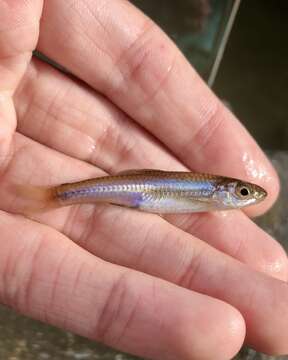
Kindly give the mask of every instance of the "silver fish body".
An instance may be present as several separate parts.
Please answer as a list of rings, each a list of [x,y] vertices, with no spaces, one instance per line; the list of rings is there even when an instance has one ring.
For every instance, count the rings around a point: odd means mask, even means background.
[[[69,184],[65,184],[55,187],[54,193],[61,206],[80,203],[103,202],[134,208],[144,211],[154,213],[184,213],[234,209],[258,203],[264,199],[267,195],[266,191],[259,186],[236,179],[213,175],[201,174],[186,172],[169,172],[158,170],[130,170],[114,176],[106,176],[102,177]]]

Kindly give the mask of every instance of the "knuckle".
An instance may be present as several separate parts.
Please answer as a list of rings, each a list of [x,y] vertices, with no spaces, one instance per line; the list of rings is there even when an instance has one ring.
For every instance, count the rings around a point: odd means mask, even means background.
[[[173,67],[177,53],[176,49],[173,45],[163,34],[151,20],[148,20],[142,31],[128,48],[124,50],[113,66],[118,68],[122,75],[122,79],[112,91],[115,93],[125,93],[136,87],[140,89],[148,99],[156,95],[169,76]]]
[[[141,244],[138,248],[137,256],[135,258],[135,266],[140,266],[144,264],[150,257],[151,247],[152,244],[155,243],[155,239],[157,236],[157,227],[156,223],[152,223],[147,226],[146,226],[141,229],[142,235],[141,240]],[[161,242],[160,238],[158,242]]]
[[[62,248],[64,255],[61,250],[56,258],[53,265],[47,255],[51,250],[51,237],[46,233],[40,233],[36,232],[18,249],[12,249],[6,259],[6,264],[1,268],[0,289],[1,302],[8,305],[19,311],[33,316],[42,320],[64,326],[65,317],[57,302],[57,297],[59,293],[60,275],[66,263],[62,260],[68,254],[70,247],[69,243],[66,248]]]
[[[30,311],[31,303],[32,290],[35,284],[35,276],[39,254],[42,253],[45,245],[42,237],[38,239],[34,239],[34,246],[25,246],[21,249],[17,250],[17,254],[12,250],[7,257],[2,273],[1,284],[1,301],[6,304],[22,311]]]
[[[127,160],[133,159],[135,155],[136,142],[134,136],[127,136],[127,132],[129,135],[129,130],[124,122],[121,124],[117,123],[107,122],[105,126],[99,135],[94,139],[95,147],[91,155],[90,162],[97,164],[101,166],[108,172],[113,172],[113,168],[116,162],[120,167],[122,163],[127,163]],[[127,131],[123,131],[123,124],[125,129]],[[111,153],[114,156],[110,156]]]
[[[202,248],[194,249],[194,250],[190,256],[190,258],[187,262],[177,282],[178,282],[179,285],[188,289],[192,289],[196,286],[198,276],[201,272],[201,271],[203,260],[206,256],[205,246],[200,247]],[[198,285],[197,288],[198,290]]]
[[[129,74],[133,74],[134,70],[138,68],[141,64],[143,58],[147,52],[145,45],[150,37],[150,33],[156,28],[154,24],[149,18],[144,24],[142,29],[130,45],[122,51],[122,52],[115,62],[115,66],[120,66],[123,73],[127,78]],[[126,69],[124,68],[126,64]]]
[[[210,101],[206,106],[206,110],[203,110],[202,118],[193,133],[191,137],[183,144],[182,149],[182,153],[185,154],[187,153],[187,149],[191,149],[191,143],[193,143],[196,148],[195,152],[200,153],[204,152],[207,146],[212,143],[214,138],[219,130],[223,124],[225,119],[222,115],[224,111],[224,105],[219,101],[215,97],[214,101]]]
[[[207,226],[207,222],[208,222],[207,218],[211,217],[213,215],[209,214],[195,213],[196,214],[192,217],[193,216],[188,216],[183,219],[182,218],[182,223],[180,223],[180,227],[186,232],[190,233],[191,234],[197,234],[202,231],[201,230],[202,228]]]
[[[119,130],[115,125],[111,123],[107,123],[97,135],[95,136],[94,141],[95,147],[92,153],[91,154],[91,158],[89,159],[91,163],[96,164],[96,163],[102,165],[102,160],[103,154],[112,152],[111,151],[111,145],[116,142],[115,141],[118,137]]]
[[[115,147],[118,160],[117,163],[121,165],[121,162],[126,163],[134,157],[133,154],[135,153],[135,149],[137,149],[136,143],[133,137],[126,137],[122,136],[125,134],[119,134],[115,143]],[[110,171],[112,170],[111,168]]]
[[[133,275],[131,270],[125,270],[122,274],[111,286],[110,290],[107,295],[101,310],[97,319],[96,327],[94,327],[92,337],[103,342],[116,346],[126,334],[132,326],[134,317],[137,312],[139,297],[132,293],[130,285]]]

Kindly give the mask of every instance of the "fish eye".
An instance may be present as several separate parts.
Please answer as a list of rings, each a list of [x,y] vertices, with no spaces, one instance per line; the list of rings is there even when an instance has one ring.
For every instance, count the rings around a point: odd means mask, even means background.
[[[249,189],[246,187],[241,187],[239,191],[241,195],[241,196],[245,197],[249,195],[250,193]]]

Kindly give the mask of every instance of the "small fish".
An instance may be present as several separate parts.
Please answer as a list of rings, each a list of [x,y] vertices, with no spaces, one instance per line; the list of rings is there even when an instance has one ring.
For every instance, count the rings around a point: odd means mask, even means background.
[[[168,213],[181,213],[202,212],[240,208],[259,203],[267,197],[267,192],[260,186],[240,180],[221,176],[188,172],[180,172],[157,170],[128,170],[112,176],[105,176],[48,188],[20,186],[18,194],[32,200],[31,210],[43,210],[81,203],[108,203],[141,210],[146,212],[163,214]]]

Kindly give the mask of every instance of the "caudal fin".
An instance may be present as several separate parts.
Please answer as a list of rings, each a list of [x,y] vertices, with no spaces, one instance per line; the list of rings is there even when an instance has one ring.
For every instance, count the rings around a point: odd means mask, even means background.
[[[29,185],[25,185],[13,184],[11,186],[12,190],[16,195],[20,203],[23,203],[23,211],[21,210],[22,213],[26,215],[33,214],[38,212],[42,212],[51,209],[56,208],[60,206],[56,196],[55,187],[45,187]]]

